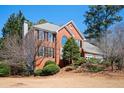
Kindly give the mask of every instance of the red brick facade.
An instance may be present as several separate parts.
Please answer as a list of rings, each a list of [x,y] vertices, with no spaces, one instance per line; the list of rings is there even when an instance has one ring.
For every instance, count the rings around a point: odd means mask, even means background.
[[[79,31],[77,27],[76,26],[73,21],[71,21],[66,24],[62,26],[55,32],[51,32],[49,33],[46,29],[43,34],[42,31],[38,31],[35,27],[35,31],[34,36],[36,37],[36,41],[40,41],[40,35],[43,35],[43,39],[44,38],[42,42],[41,48],[39,48],[40,52],[40,53],[37,54],[36,59],[36,64],[35,62],[36,69],[41,69],[44,65],[47,60],[52,60],[56,62],[56,64],[61,65],[59,66],[64,66],[62,59],[62,38],[65,37],[68,39],[68,38],[72,37],[79,43],[78,46],[80,47],[80,51],[83,57],[87,56],[86,55],[85,52],[87,52],[83,50],[82,46],[84,46],[85,39]],[[41,52],[45,51],[45,53],[43,53]],[[52,36],[52,38],[48,38],[50,37]]]
[[[42,68],[46,61],[48,60],[52,60],[56,62],[56,64],[60,64],[58,65],[63,66],[62,59],[61,58],[62,44],[62,40],[63,36],[67,36],[65,37],[69,38],[73,36],[75,39],[75,40],[79,40],[81,43],[82,45],[84,40],[83,38],[79,32],[77,28],[76,30],[75,24],[74,26],[73,22],[70,22],[60,28],[57,32],[58,33],[53,34],[55,35],[55,41],[51,43],[47,40],[47,39],[43,41],[44,43],[44,47],[52,47],[54,50],[54,57],[47,57],[37,56],[36,59],[36,69]],[[36,38],[38,35],[38,31],[37,33],[35,33]],[[80,48],[80,49],[82,53],[82,48]],[[81,45],[80,47],[82,47]]]

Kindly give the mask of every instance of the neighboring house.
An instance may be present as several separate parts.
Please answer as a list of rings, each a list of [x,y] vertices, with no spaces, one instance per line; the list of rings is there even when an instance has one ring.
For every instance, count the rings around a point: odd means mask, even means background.
[[[62,61],[62,49],[64,44],[68,38],[73,37],[76,41],[80,49],[81,55],[83,57],[87,57],[102,58],[102,54],[101,50],[97,47],[87,42],[86,43],[86,38],[81,33],[73,21],[71,21],[62,26],[59,26],[51,23],[47,23],[35,25],[30,29],[32,33],[33,30],[33,36],[35,37],[36,41],[38,40],[42,40],[43,42],[43,44],[39,47],[39,51],[36,58],[36,69],[41,68],[43,67],[44,63],[48,60],[52,60],[56,62],[56,64],[60,64],[58,65],[62,66],[64,65]],[[30,33],[30,31],[28,31],[28,27],[26,23],[24,23],[24,36],[28,33]]]

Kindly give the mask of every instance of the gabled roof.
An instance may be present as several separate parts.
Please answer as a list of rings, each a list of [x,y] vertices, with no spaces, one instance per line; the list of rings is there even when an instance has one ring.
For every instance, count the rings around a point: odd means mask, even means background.
[[[82,33],[81,33],[73,21],[72,20],[70,21],[64,25],[63,26],[59,26],[51,23],[46,23],[35,25],[33,27],[44,30],[54,33],[58,33],[59,30],[65,27],[69,24],[72,23],[82,38],[82,39],[86,40]]]
[[[82,33],[80,31],[76,25],[73,20],[72,20],[68,22],[64,25],[60,27],[57,31],[57,32],[61,29],[65,27],[69,24],[72,23],[78,32],[79,34],[82,38],[82,39],[86,40],[86,39]]]
[[[40,29],[41,29],[52,32],[56,32],[60,27],[60,26],[50,23],[45,23],[41,24],[35,25],[33,27]]]
[[[84,41],[83,44],[82,49],[83,47],[84,52],[92,53],[96,54],[103,55],[103,53],[98,47],[94,45],[89,43],[89,42]]]

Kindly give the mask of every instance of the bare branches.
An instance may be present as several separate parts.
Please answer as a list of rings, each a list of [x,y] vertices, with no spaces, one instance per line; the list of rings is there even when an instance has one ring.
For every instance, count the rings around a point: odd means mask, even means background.
[[[36,63],[34,63],[36,55],[38,54],[39,47],[42,45],[42,41],[37,40],[36,36],[37,38],[36,34],[33,33],[35,33],[33,30],[29,32],[24,39],[23,42],[24,54],[26,58],[27,63],[29,66],[29,68],[30,66],[33,71],[34,69],[34,64]]]
[[[124,27],[122,25],[124,24],[120,24],[115,26],[113,31],[110,33],[104,33],[104,35],[102,36],[105,36],[100,38],[102,39],[99,41],[101,41],[99,45],[102,50],[104,51],[105,55],[104,54],[105,59],[111,61],[112,68],[113,70],[113,65],[115,64],[118,68],[119,69],[121,70],[124,62],[124,57],[123,59],[124,55]]]
[[[0,57],[4,58],[5,59],[9,60],[9,62],[14,62],[15,63],[21,61],[23,59],[24,61],[25,58],[23,54],[23,45],[20,44],[22,43],[18,43],[22,41],[19,41],[19,37],[15,36],[7,36],[4,40],[4,47],[1,51],[0,49]]]

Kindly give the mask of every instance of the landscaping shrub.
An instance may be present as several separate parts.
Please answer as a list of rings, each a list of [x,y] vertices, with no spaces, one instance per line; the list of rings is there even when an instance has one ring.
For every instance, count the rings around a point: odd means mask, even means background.
[[[22,62],[19,63],[11,64],[10,63],[11,71],[11,75],[15,75],[28,76],[29,74],[26,64]]]
[[[93,58],[89,58],[88,57],[87,62],[90,62],[94,64],[100,64],[101,62],[101,60],[99,59]]]
[[[34,73],[35,76],[40,76],[42,73],[42,69],[37,69],[39,70],[35,70]]]
[[[0,63],[0,76],[4,77],[5,76],[9,76],[10,74],[10,70],[11,72],[9,65],[8,65],[4,63]]]
[[[104,67],[102,67],[95,65],[90,65],[89,67],[88,65],[88,70],[91,72],[99,72],[104,70]]]
[[[84,63],[85,61],[86,63],[86,58],[80,57],[79,57],[77,61],[74,62],[74,66],[77,67]]]
[[[99,59],[91,58],[85,59],[87,58],[81,58],[83,59],[80,58],[76,63],[75,61],[74,67],[76,67],[76,71],[80,72],[83,71],[97,72],[105,70],[104,69],[104,65],[103,65],[101,60]]]
[[[44,67],[50,64],[56,64],[55,61],[48,60],[48,62],[47,60],[45,64]]]
[[[85,65],[88,71],[93,72],[97,72],[105,70],[104,69],[103,64],[102,66],[102,61],[100,59],[92,58],[88,58],[86,64]]]
[[[40,75],[51,75],[55,74],[60,71],[60,67],[58,65],[54,64],[48,64],[50,65],[46,65],[42,70],[42,74]]]

